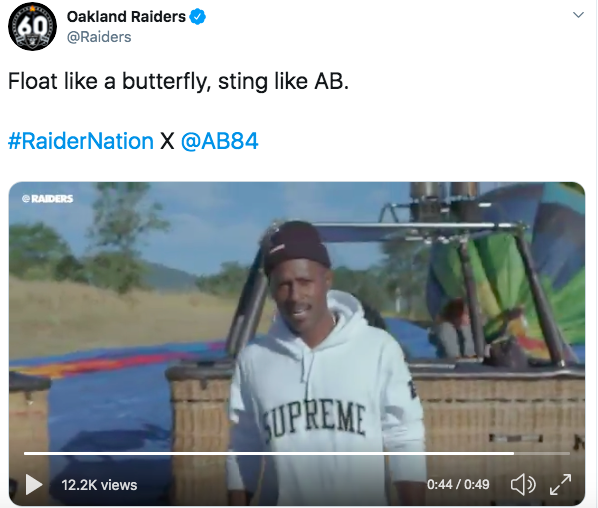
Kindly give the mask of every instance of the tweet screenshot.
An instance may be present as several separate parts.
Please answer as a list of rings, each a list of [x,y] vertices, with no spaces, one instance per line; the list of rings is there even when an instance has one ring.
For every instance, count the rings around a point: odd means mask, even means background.
[[[3,0],[1,155],[7,231],[9,397],[7,502],[19,506],[545,506],[596,506],[596,206],[597,172],[596,1],[528,0],[276,1]]]

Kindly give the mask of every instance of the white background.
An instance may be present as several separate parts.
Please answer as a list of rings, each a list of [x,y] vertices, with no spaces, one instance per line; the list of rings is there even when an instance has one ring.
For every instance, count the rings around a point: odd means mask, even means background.
[[[5,28],[1,41],[2,97],[0,144],[4,193],[17,181],[141,180],[145,181],[262,180],[310,181],[365,180],[577,181],[585,186],[587,201],[587,361],[587,474],[585,506],[596,505],[596,389],[596,318],[596,4],[586,0],[421,1],[227,1],[170,2],[44,1],[57,17],[57,34],[52,44],[42,51],[26,52],[14,46]],[[154,136],[155,150],[8,150],[8,137],[13,130],[81,136],[88,132]],[[197,6],[207,14],[205,23],[67,23],[67,11],[157,11],[190,13]],[[132,75],[160,74],[177,76],[189,71],[207,77],[212,91],[200,95],[191,90],[124,91],[119,88],[123,70]],[[258,149],[183,151],[179,143],[186,132],[257,132]],[[269,92],[217,90],[217,77],[237,73],[269,76]],[[9,71],[39,76],[57,73],[60,90],[8,90]],[[66,38],[71,29],[132,34],[131,43],[68,43]],[[64,91],[62,81],[65,70],[97,76],[100,86],[95,90]],[[309,78],[307,90],[273,90],[274,71],[286,71]],[[319,72],[341,72],[348,90],[312,89]],[[162,132],[174,132],[175,150],[160,150]],[[6,1],[0,5],[1,18],[5,24],[18,2]],[[117,90],[103,90],[103,80],[108,74],[117,77]]]

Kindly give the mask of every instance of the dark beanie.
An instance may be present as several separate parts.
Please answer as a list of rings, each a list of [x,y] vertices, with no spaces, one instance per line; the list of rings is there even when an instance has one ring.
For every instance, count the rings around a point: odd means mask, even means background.
[[[272,271],[280,264],[286,261],[296,259],[305,259],[317,262],[327,268],[331,268],[331,262],[326,248],[322,241],[316,228],[308,222],[298,221],[290,221],[283,224],[271,234],[265,247],[264,258],[264,266],[265,274],[269,277]]]

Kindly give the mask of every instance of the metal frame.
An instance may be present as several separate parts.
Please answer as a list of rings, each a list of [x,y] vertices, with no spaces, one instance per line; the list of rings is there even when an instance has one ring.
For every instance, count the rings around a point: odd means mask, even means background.
[[[529,247],[524,236],[526,225],[519,223],[500,223],[482,222],[478,223],[438,222],[429,223],[399,222],[393,209],[402,205],[385,205],[379,217],[382,221],[385,210],[390,210],[395,221],[390,223],[378,222],[332,222],[312,223],[320,232],[324,243],[367,243],[393,240],[437,242],[447,243],[458,242],[458,251],[463,269],[468,305],[471,313],[472,325],[478,360],[484,358],[485,341],[471,264],[467,250],[467,240],[497,232],[513,234],[524,265],[525,272],[529,282],[541,329],[550,354],[552,365],[562,369],[566,366],[560,335],[553,313],[534,266]],[[268,291],[268,282],[261,268],[263,262],[262,251],[270,236],[281,224],[277,222],[268,228],[261,239],[259,248],[254,260],[233,319],[227,340],[226,349],[229,356],[234,359],[251,338],[255,335]]]
[[[457,249],[463,272],[464,283],[466,292],[466,298],[470,317],[473,336],[477,358],[481,360],[484,356],[486,344],[483,329],[479,301],[477,297],[477,291],[470,257],[468,251],[467,244],[465,241],[460,243]]]

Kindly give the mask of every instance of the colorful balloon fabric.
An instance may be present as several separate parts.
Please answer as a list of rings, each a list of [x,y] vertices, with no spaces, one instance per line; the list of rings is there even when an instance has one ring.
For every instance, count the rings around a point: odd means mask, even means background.
[[[99,350],[93,350],[56,357],[37,358],[12,362],[10,369],[27,375],[47,377],[53,379],[70,378],[82,374],[86,374],[179,361],[189,359],[197,359],[208,360],[222,356],[225,348],[224,340],[205,343],[177,344],[166,344],[161,346]]]
[[[503,222],[522,222],[530,227],[526,233],[534,263],[560,329],[566,351],[571,358],[571,346],[583,346],[585,342],[585,195],[560,183],[525,183],[496,189],[479,197],[479,202],[491,204],[480,209],[483,221],[498,223]],[[549,358],[520,255],[513,237],[507,234],[495,233],[483,237],[470,240],[468,244],[487,340],[498,333],[514,335],[530,357]],[[427,303],[430,315],[438,318],[447,302],[465,296],[461,266],[455,246],[438,244],[433,247],[427,287]],[[523,309],[523,315],[510,321],[505,329],[505,313],[519,308]]]

